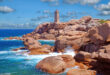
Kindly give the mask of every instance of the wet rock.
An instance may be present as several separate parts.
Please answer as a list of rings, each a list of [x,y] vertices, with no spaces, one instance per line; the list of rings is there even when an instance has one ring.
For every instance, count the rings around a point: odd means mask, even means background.
[[[27,49],[25,47],[22,47],[18,48],[12,50],[14,51],[23,50]]]

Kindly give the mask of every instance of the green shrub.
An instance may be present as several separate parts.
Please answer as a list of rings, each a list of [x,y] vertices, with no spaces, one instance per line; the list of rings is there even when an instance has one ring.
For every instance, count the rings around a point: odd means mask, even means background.
[[[108,22],[105,20],[100,20],[99,22],[102,24]]]

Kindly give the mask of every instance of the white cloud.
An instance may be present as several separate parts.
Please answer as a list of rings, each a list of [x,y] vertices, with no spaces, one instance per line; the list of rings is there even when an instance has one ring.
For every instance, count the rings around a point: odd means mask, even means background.
[[[37,23],[30,23],[26,22],[28,23],[19,24],[7,23],[1,23],[0,25],[0,29],[30,29],[37,28],[35,27],[39,24]]]
[[[63,0],[65,4],[66,3],[71,4],[77,3],[86,4],[95,4],[99,2],[101,0]]]
[[[71,4],[79,3],[83,5],[89,4],[87,5],[92,5],[97,3],[101,0],[61,0],[64,2],[62,3]],[[43,2],[51,3],[51,5],[56,6],[60,4],[60,0],[40,0]]]
[[[103,11],[110,11],[110,2],[107,4],[102,4],[98,6],[94,7],[97,9]]]
[[[50,6],[55,6],[59,5],[59,0],[40,0],[40,1],[49,3]]]
[[[43,2],[55,2],[59,0],[57,0],[40,0]]]
[[[0,6],[0,12],[2,13],[6,13],[13,12],[15,10],[7,6]]]
[[[107,3],[109,4],[101,4],[97,6],[94,7],[99,10],[101,15],[110,15],[110,2]]]
[[[110,15],[110,11],[103,11],[102,10],[101,15]]]
[[[80,0],[82,4],[95,4],[99,2],[101,0]]]
[[[79,0],[62,0],[65,2],[63,3],[72,4],[77,3],[81,1]]]

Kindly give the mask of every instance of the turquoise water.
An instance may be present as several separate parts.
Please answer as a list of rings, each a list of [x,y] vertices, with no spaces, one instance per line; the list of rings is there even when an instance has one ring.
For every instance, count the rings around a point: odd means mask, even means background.
[[[30,55],[32,56],[26,55],[22,55],[21,53],[22,51],[20,50],[16,52],[15,52],[11,50],[19,47],[23,47],[24,46],[22,42],[23,41],[13,40],[3,40],[3,38],[14,36],[21,36],[25,34],[34,31],[32,30],[25,30],[21,29],[23,30],[0,30],[0,75],[51,75],[40,71],[35,68],[36,64],[41,60],[44,58],[50,56],[48,55]],[[39,40],[41,43],[42,44],[54,45],[54,41],[47,41]],[[61,74],[64,75],[66,74]]]

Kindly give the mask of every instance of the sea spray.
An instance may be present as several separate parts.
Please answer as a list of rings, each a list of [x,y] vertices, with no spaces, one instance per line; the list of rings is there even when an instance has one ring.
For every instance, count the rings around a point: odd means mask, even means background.
[[[71,46],[67,46],[64,50],[64,54],[72,55],[74,58],[75,54],[74,50]]]

